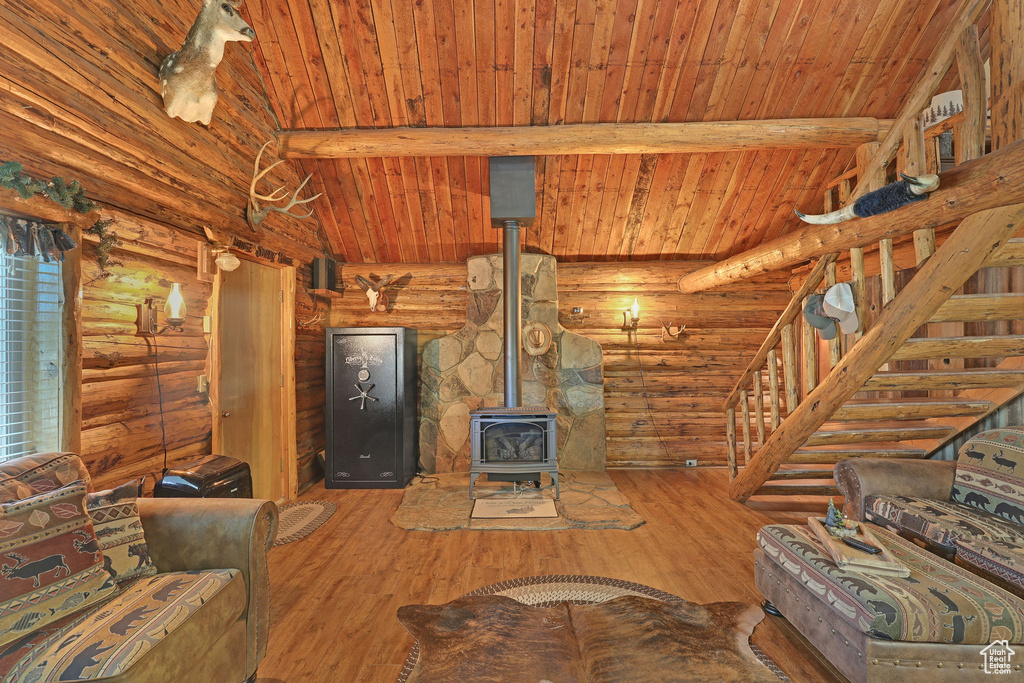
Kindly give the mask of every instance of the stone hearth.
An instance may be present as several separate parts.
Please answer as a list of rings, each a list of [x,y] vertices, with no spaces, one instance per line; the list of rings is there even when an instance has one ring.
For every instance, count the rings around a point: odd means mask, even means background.
[[[457,332],[428,342],[422,353],[420,416],[420,463],[422,472],[468,471],[470,467],[470,409],[503,406],[503,329],[502,254],[474,257],[468,259],[467,324]],[[559,469],[604,470],[606,458],[602,355],[600,343],[562,328],[558,320],[556,261],[551,255],[521,254],[523,327],[550,334],[550,345],[542,352],[544,344],[530,345],[524,333],[524,346],[537,354],[522,349],[522,404],[546,407],[557,412],[557,454]]]

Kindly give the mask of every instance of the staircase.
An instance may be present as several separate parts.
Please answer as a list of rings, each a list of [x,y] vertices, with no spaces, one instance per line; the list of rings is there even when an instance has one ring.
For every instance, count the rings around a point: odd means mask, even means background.
[[[1024,266],[1024,239],[1011,239],[1024,223],[1024,211],[1018,205],[966,218],[936,251],[934,233],[913,235],[917,267],[896,269],[892,239],[878,244],[878,273],[867,276],[863,246],[851,250],[848,258],[826,253],[813,267],[725,403],[732,497],[742,501],[754,495],[838,495],[831,469],[841,459],[854,457],[921,458],[1024,391],[1024,321],[1024,296],[1021,279],[993,269]],[[852,281],[861,326],[857,333],[822,342],[801,315],[806,296],[834,285],[841,273],[843,281]],[[834,192],[841,204],[849,200],[856,171],[834,180],[826,193],[825,210],[831,209]],[[941,159],[936,155],[915,172],[937,171]],[[742,461],[737,448],[737,432],[742,434]]]

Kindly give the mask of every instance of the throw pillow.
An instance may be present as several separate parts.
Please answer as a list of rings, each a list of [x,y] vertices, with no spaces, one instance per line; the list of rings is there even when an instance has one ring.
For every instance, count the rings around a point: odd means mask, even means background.
[[[969,439],[960,450],[951,497],[952,502],[964,504],[991,513],[1015,523],[1024,525],[1024,431],[1020,428],[1002,428],[985,431]]]
[[[88,494],[85,501],[87,511],[92,521],[104,558],[105,567],[114,581],[120,582],[128,579],[156,574],[157,570],[149,556],[137,503],[139,480],[133,480],[109,490]]]
[[[103,566],[103,556],[84,506],[87,482],[78,481],[66,486],[12,503],[0,504],[0,645],[6,644],[62,617],[109,596],[117,590]]]

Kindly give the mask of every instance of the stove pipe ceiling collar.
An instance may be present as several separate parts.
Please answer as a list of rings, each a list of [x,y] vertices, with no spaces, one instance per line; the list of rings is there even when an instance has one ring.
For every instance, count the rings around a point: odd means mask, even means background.
[[[503,275],[504,307],[503,311],[505,364],[504,369],[504,407],[519,407],[521,403],[521,391],[520,360],[522,317],[521,310],[520,244],[521,238],[520,228],[533,226],[536,215],[536,183],[535,160],[532,156],[513,157],[489,157],[490,185],[490,206],[492,227],[503,229]]]

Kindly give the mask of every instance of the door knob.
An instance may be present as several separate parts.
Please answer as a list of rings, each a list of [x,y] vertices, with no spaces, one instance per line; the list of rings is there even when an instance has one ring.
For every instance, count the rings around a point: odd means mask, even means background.
[[[226,418],[230,417],[231,413],[229,411],[225,411],[223,412],[222,413],[222,417]]]

